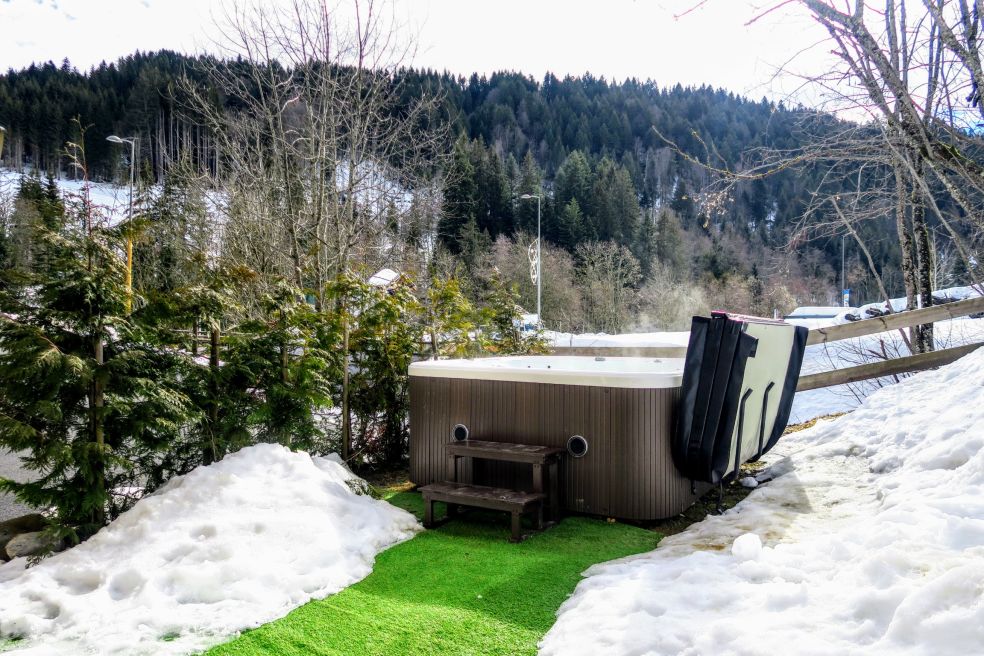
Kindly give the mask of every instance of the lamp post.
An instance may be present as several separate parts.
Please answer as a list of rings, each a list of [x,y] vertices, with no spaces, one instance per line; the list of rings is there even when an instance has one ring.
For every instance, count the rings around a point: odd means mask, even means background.
[[[524,194],[519,197],[523,200],[529,200],[535,198],[537,202],[537,229],[536,252],[536,272],[537,294],[537,326],[542,328],[541,301],[542,278],[541,271],[541,195]]]
[[[133,212],[133,190],[135,174],[135,147],[137,138],[124,138],[114,135],[107,136],[107,141],[117,144],[122,144],[126,143],[131,146],[130,173],[128,200],[128,208],[126,254],[127,258],[125,282],[127,293],[126,309],[128,313],[132,310],[132,279],[133,257],[132,224]]]

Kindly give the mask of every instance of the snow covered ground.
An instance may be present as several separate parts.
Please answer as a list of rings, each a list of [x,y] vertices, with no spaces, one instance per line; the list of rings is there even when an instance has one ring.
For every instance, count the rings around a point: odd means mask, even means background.
[[[92,201],[113,224],[125,220],[129,206],[128,187],[119,187],[110,183],[90,183],[90,196]],[[21,173],[8,169],[0,168],[0,202],[12,203],[20,184]],[[63,196],[71,194],[80,194],[82,187],[82,182],[77,180],[57,179],[56,183]]]
[[[984,431],[984,350],[979,350],[942,369],[923,373],[871,394],[855,412],[783,438],[767,460],[778,477],[754,490],[743,502],[721,516],[713,516],[662,542],[657,551],[593,567],[560,611],[558,621],[541,643],[541,655],[611,654],[836,655],[959,655],[984,653]]]
[[[85,543],[25,570],[24,558],[0,566],[0,637],[25,636],[10,653],[21,655],[78,654],[186,654],[222,641],[239,631],[276,619],[309,600],[332,594],[368,575],[378,551],[413,536],[421,527],[413,516],[382,501],[355,494],[346,482],[356,478],[335,458],[315,458],[275,445],[264,444],[241,450],[210,466],[198,468],[144,499]]]
[[[29,473],[23,469],[19,454],[10,452],[0,447],[0,478],[6,478],[18,481],[29,480]],[[31,508],[17,501],[13,495],[5,492],[0,492],[0,522],[33,512]]]
[[[806,347],[802,370],[802,375],[861,364],[873,361],[872,353],[885,353],[892,358],[908,355],[908,351],[898,330],[854,339]],[[895,378],[887,378],[796,393],[790,419],[790,423],[799,423],[821,415],[853,410],[869,393],[895,382]],[[984,319],[963,318],[935,323],[934,334],[937,348],[947,348],[984,340]]]

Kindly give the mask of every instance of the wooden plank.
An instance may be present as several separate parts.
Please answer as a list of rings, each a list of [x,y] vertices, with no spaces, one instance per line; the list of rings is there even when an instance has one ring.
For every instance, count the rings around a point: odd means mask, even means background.
[[[984,312],[984,297],[977,297],[915,310],[900,312],[844,324],[811,330],[808,337],[807,345],[833,342],[912,326]]]
[[[472,440],[470,439],[458,442],[451,442],[446,445],[447,452],[453,456],[481,458],[491,460],[542,465],[565,452],[565,448],[521,444],[515,443]]]
[[[856,382],[864,380],[929,369],[951,363],[984,345],[983,342],[910,356],[802,376],[798,380],[797,392]]]
[[[558,346],[551,349],[551,355],[566,356],[622,357],[667,358],[685,358],[687,348],[685,346],[649,347],[599,346],[586,346],[564,347]]]
[[[518,491],[509,489],[448,482],[431,484],[420,488],[420,492],[425,499],[431,499],[463,505],[468,505],[496,509],[507,510],[514,507],[525,508],[533,504],[543,502],[545,494]]]

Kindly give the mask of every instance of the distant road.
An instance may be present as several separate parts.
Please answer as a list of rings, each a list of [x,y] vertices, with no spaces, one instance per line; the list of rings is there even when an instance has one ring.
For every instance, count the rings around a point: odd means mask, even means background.
[[[21,467],[19,457],[5,450],[0,449],[0,478],[8,478],[16,480],[23,480],[26,473]],[[18,503],[10,494],[0,493],[0,522],[8,519],[32,512],[31,508]]]

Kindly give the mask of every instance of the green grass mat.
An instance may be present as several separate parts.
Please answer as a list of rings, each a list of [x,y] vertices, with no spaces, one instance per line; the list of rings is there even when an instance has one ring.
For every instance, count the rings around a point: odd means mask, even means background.
[[[519,654],[535,654],[537,643],[555,622],[556,610],[573,591],[585,569],[592,564],[654,549],[661,535],[635,526],[579,517],[569,518],[519,544],[508,543],[508,514],[473,512],[380,553],[370,576],[335,595],[302,606],[281,619],[244,633],[241,637],[208,651],[209,656],[255,655],[288,655]],[[422,517],[423,503],[418,493],[398,492],[389,494],[388,501]],[[444,516],[440,503],[438,517]]]

